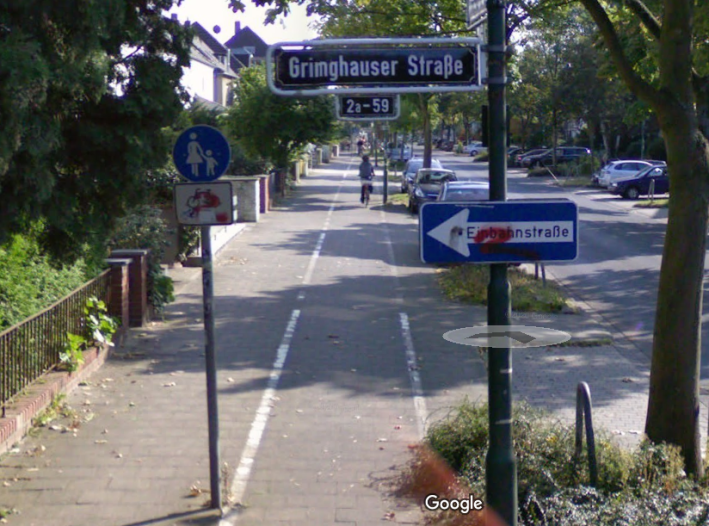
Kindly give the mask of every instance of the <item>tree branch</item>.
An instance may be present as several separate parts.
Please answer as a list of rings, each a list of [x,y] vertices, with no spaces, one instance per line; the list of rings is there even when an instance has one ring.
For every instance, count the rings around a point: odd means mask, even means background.
[[[625,0],[626,4],[635,15],[639,18],[642,23],[655,39],[659,41],[661,33],[661,26],[659,21],[641,0]]]
[[[621,77],[632,92],[639,98],[643,100],[652,106],[660,103],[660,92],[637,75],[624,52],[616,31],[605,10],[600,4],[598,0],[580,0],[596,23],[602,35],[612,59],[616,66]]]

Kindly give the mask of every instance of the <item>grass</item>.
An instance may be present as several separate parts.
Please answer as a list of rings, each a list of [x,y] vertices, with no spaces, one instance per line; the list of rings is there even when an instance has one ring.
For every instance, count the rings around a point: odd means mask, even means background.
[[[563,177],[559,178],[555,185],[562,187],[593,187],[591,177],[587,176],[574,176],[569,178]]]
[[[566,307],[571,308],[560,287],[548,279],[545,287],[541,280],[535,280],[533,276],[511,266],[508,270],[508,277],[511,287],[511,296],[512,310],[520,312],[532,312],[553,313],[560,312]],[[451,300],[483,305],[487,305],[487,289],[489,282],[489,265],[461,265],[442,270],[439,279],[439,283],[445,295]]]
[[[523,403],[514,405],[512,429],[518,477],[519,526],[579,526],[583,525],[684,526],[705,524],[709,511],[707,480],[697,481],[685,475],[679,449],[674,446],[653,444],[646,440],[634,451],[623,449],[604,431],[596,429],[596,454],[598,470],[598,484],[591,488],[586,449],[578,456],[575,451],[575,425],[562,423],[543,411]],[[420,502],[432,492],[446,498],[473,495],[477,498],[485,498],[485,461],[489,444],[489,420],[487,404],[473,404],[466,400],[451,410],[448,416],[430,426],[423,443],[414,449],[414,459],[400,478],[399,493]],[[471,521],[460,521],[460,514],[438,512],[429,514],[427,524],[457,526],[479,523]]]
[[[661,199],[647,200],[643,200],[636,203],[633,207],[642,208],[668,208],[669,198],[663,198]]]
[[[390,192],[388,196],[387,204],[390,205],[404,205],[404,206],[408,205],[408,194],[404,193],[396,192]]]

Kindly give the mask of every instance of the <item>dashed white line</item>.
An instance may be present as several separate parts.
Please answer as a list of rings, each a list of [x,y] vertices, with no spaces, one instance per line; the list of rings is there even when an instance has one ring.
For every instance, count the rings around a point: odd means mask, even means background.
[[[251,473],[252,468],[270,415],[271,405],[274,399],[290,348],[291,343],[301,312],[298,308],[292,312],[277,352],[266,388],[263,394],[253,422],[230,488],[230,499],[237,504],[235,509],[230,506],[224,507],[223,514],[218,526],[233,526],[238,518],[241,509],[241,505]],[[305,273],[302,284],[306,286],[310,283],[325,240],[326,235],[336,203],[340,193],[340,184],[329,208],[324,224]],[[298,300],[305,300],[305,292],[302,288],[297,296]],[[343,176],[343,181],[346,176],[346,171]]]

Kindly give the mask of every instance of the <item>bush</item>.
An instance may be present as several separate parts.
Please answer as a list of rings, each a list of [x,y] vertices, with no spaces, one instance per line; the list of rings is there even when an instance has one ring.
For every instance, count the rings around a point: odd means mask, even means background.
[[[172,289],[171,279],[165,275],[160,264],[166,247],[168,244],[166,223],[160,218],[160,209],[146,205],[137,207],[128,215],[120,219],[109,243],[109,249],[148,249],[148,299],[157,312],[161,311],[166,304],[174,300]]]
[[[26,234],[13,236],[10,241],[0,248],[0,314],[0,329],[4,329],[22,321],[54,303],[81,286],[93,276],[82,258],[71,265],[61,265],[43,253],[38,240],[42,228],[39,224],[32,227]]]
[[[578,458],[575,454],[575,429],[573,425],[564,425],[526,404],[518,404],[513,409],[513,435],[518,474],[519,526],[591,525],[676,526],[706,524],[709,516],[709,493],[706,487],[685,475],[681,456],[677,447],[643,442],[638,449],[632,452],[620,448],[604,433],[596,432],[596,445],[599,473],[598,488],[589,488],[587,457],[585,452]],[[430,427],[424,443],[448,464],[473,495],[484,496],[485,462],[488,446],[488,409],[486,404],[473,405],[465,401],[446,418]]]

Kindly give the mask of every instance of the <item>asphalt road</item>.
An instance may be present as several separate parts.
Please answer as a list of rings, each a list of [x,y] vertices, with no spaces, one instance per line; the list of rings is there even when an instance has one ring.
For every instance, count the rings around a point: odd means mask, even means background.
[[[527,178],[525,169],[508,169],[508,198],[569,198],[579,206],[580,234],[579,257],[576,261],[546,265],[547,271],[569,288],[574,298],[581,300],[598,314],[619,343],[631,345],[650,361],[657,291],[666,224],[666,220],[651,217],[634,208],[634,202],[610,194],[603,189],[577,188],[566,189],[551,185],[551,178]],[[434,150],[434,154],[446,167],[457,171],[461,179],[488,179],[488,163],[474,163],[467,157]],[[701,378],[709,382],[709,326],[705,323],[703,330],[703,342]],[[703,321],[709,320],[709,309],[705,303]]]

